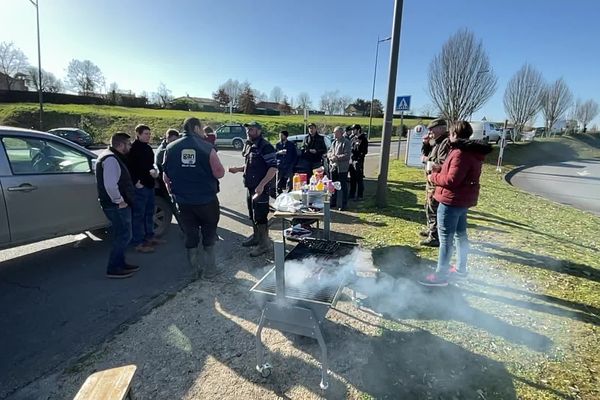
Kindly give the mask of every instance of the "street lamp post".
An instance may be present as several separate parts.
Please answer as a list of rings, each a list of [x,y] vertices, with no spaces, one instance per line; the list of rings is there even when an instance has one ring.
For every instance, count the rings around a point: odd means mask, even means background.
[[[38,86],[39,108],[39,130],[43,130],[43,94],[42,79],[41,56],[40,34],[39,21],[39,0],[29,0],[36,9],[37,29],[37,35],[38,57]]]
[[[369,125],[368,129],[367,138],[370,139],[371,130],[372,124],[373,112],[373,108],[374,96],[376,80],[377,71],[378,57],[378,52],[379,44],[387,41],[391,40],[391,36],[380,40],[378,35],[377,41],[375,62],[374,73],[372,89],[372,94],[370,108],[370,112]]]

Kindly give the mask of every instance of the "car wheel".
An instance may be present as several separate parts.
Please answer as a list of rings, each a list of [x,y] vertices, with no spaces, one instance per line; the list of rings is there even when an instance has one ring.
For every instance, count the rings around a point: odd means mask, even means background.
[[[238,139],[235,139],[232,144],[234,149],[238,150],[242,150],[243,148],[243,144],[242,140]]]
[[[162,236],[166,234],[170,226],[173,215],[172,205],[169,201],[162,197],[155,197],[154,227],[154,234],[157,236]]]

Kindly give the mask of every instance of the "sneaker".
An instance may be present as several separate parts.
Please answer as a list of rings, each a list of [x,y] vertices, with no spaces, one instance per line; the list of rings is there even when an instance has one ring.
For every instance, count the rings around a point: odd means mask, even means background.
[[[430,231],[428,230],[422,230],[424,231],[420,231],[419,234],[421,237],[425,237],[425,238],[429,237],[430,233]]]
[[[133,276],[133,272],[123,269],[123,270],[115,272],[108,272],[106,273],[106,277],[110,279],[124,279]]]
[[[424,246],[433,247],[439,247],[440,245],[439,240],[438,240],[430,237],[421,241],[420,240],[420,245]]]
[[[449,268],[449,273],[451,276],[452,277],[460,278],[462,279],[467,277],[469,272],[465,271],[464,272],[457,269],[455,265],[451,265],[450,270]]]
[[[143,253],[151,253],[155,251],[154,247],[153,247],[146,243],[143,243],[138,245],[134,248],[136,252]]]
[[[125,264],[123,270],[127,272],[135,272],[139,271],[140,267],[135,265]]]
[[[433,287],[443,287],[448,286],[448,280],[437,276],[437,274],[433,273],[428,275],[423,279],[419,279],[418,283],[424,286]]]

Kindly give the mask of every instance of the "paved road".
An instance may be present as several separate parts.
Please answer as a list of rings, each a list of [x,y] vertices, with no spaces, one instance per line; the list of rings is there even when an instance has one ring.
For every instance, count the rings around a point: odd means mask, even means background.
[[[527,191],[558,202],[600,215],[600,159],[592,159],[557,163],[526,168],[518,172],[509,178],[509,182],[515,186]]]
[[[172,225],[167,238],[169,244],[159,247],[154,255],[130,254],[130,261],[143,267],[133,278],[124,280],[109,280],[104,277],[105,265],[109,247],[108,243],[90,239],[83,235],[64,237],[8,250],[0,251],[0,399],[31,381],[56,369],[65,367],[65,362],[94,348],[112,335],[119,326],[144,314],[161,302],[166,300],[189,282],[189,278],[182,238],[177,225]],[[241,236],[237,232],[251,231],[242,225],[245,221],[245,194],[241,182],[241,175],[227,174],[221,182],[220,199],[223,211],[219,233],[226,240],[218,244],[218,257],[224,257],[232,246],[236,246]],[[239,152],[221,151],[220,156],[224,165],[238,165],[243,161]]]

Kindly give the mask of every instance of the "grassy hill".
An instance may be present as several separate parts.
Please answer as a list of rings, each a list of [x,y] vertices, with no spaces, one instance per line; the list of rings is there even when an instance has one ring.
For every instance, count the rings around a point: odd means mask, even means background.
[[[247,122],[255,120],[262,124],[267,134],[272,137],[276,135],[281,130],[286,129],[292,134],[301,134],[304,129],[303,115],[269,116],[238,114],[199,112],[192,112],[176,110],[164,110],[110,106],[82,105],[64,105],[46,104],[44,118],[44,130],[60,127],[80,127],[92,135],[97,142],[106,142],[112,133],[119,131],[132,132],[135,126],[140,123],[144,123],[150,126],[154,132],[162,134],[169,128],[180,128],[185,118],[192,116],[200,118],[203,122],[216,128],[220,125],[227,122]],[[0,104],[0,125],[7,125],[28,128],[38,128],[39,114],[38,104]],[[331,131],[337,125],[345,126],[356,123],[361,124],[366,130],[369,122],[369,117],[359,117],[311,115],[309,121],[317,124],[321,131]],[[372,136],[377,136],[381,134],[383,118],[373,118]],[[404,123],[410,128],[417,124],[418,120],[408,120]],[[398,121],[395,126],[400,126]]]

